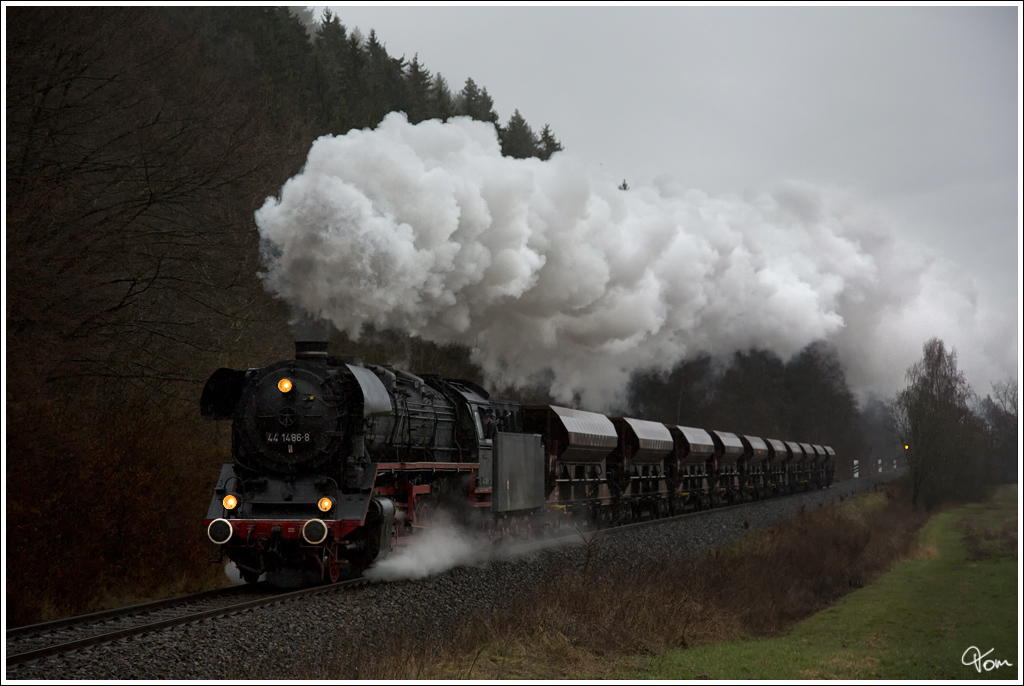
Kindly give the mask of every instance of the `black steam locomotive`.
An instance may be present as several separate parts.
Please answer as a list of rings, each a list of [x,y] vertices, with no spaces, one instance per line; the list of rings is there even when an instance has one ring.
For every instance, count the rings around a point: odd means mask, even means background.
[[[357,359],[328,356],[326,342],[297,342],[295,359],[249,370],[219,369],[207,381],[200,403],[204,419],[232,420],[232,463],[223,465],[206,518],[208,536],[236,565],[245,581],[254,582],[263,574],[280,583],[302,583],[313,579],[331,582],[360,573],[445,510],[494,534],[518,524],[582,519],[606,525],[673,515],[686,511],[830,484],[835,460],[831,448],[604,415],[556,406],[525,406],[492,398],[476,384],[429,375],[416,376],[384,365],[365,365]]]

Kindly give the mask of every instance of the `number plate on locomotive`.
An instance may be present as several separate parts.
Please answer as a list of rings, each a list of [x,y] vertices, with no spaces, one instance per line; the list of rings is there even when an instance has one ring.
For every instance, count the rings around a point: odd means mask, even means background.
[[[308,432],[306,433],[297,433],[267,432],[265,442],[269,444],[290,443],[309,443],[312,439],[312,434]]]

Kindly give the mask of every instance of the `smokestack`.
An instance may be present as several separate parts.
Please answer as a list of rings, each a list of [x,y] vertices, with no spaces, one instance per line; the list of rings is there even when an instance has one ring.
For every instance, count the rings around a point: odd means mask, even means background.
[[[295,341],[295,359],[300,360],[306,360],[326,362],[327,358],[328,343],[325,341]]]

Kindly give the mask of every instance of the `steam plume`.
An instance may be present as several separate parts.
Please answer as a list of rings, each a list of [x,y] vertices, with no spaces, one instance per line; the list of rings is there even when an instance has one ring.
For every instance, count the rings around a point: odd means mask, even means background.
[[[365,325],[401,329],[429,341],[465,343],[493,384],[535,382],[548,369],[551,394],[566,402],[578,394],[584,407],[603,408],[624,389],[630,373],[640,367],[665,369],[697,352],[726,353],[758,346],[788,357],[815,339],[832,339],[848,364],[854,385],[879,387],[892,377],[897,385],[927,337],[941,335],[950,320],[971,326],[979,316],[973,285],[957,277],[954,266],[896,239],[880,216],[855,199],[835,190],[791,182],[748,197],[713,197],[663,181],[625,191],[566,152],[545,160],[504,158],[492,125],[460,118],[409,125],[402,114],[391,114],[376,128],[315,140],[305,167],[255,214],[264,249],[266,287],[294,308],[326,320],[356,339]]]

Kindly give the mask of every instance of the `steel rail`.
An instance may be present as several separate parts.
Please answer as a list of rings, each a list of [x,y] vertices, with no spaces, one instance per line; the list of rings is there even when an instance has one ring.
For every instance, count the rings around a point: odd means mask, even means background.
[[[8,640],[27,635],[46,632],[128,614],[151,612],[193,602],[216,598],[220,596],[228,596],[259,589],[263,584],[256,584],[245,586],[234,586],[209,590],[183,596],[179,596],[99,611],[92,613],[72,616],[40,623],[7,629],[4,636]]]
[[[133,636],[216,617],[234,614],[258,607],[282,602],[304,596],[335,591],[368,583],[368,580],[360,578],[342,582],[292,591],[213,609],[171,618],[44,647],[7,655],[6,660],[6,668],[38,659],[85,648]],[[83,618],[104,619],[119,614],[131,614],[123,609],[108,611],[72,618],[68,620],[82,620]],[[156,601],[138,606],[131,606],[131,610],[167,602],[169,601]],[[88,620],[69,623],[88,624]],[[60,623],[65,620],[59,620],[47,625]],[[13,631],[32,628],[22,627]],[[34,625],[32,627],[40,627],[45,625]]]

